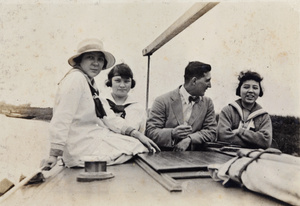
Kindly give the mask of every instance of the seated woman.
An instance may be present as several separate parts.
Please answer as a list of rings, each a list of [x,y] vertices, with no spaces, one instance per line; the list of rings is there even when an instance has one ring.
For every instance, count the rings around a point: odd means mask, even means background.
[[[92,156],[96,160],[106,161],[108,165],[123,163],[131,158],[134,154],[150,151],[160,151],[157,145],[143,134],[132,127],[122,118],[116,116],[109,106],[106,100],[100,96],[94,78],[103,70],[113,66],[115,62],[114,56],[110,53],[104,50],[102,42],[96,39],[87,39],[79,44],[77,54],[69,58],[68,63],[73,67],[65,76],[59,84],[58,91],[56,96],[52,119],[50,123],[50,138],[51,144],[50,155],[46,163],[51,168],[56,164],[58,156],[63,156],[63,161],[67,167],[84,166],[83,158],[87,156]]]
[[[261,85],[262,77],[258,73],[250,71],[241,72],[238,78],[239,84],[236,90],[236,95],[241,97],[241,98],[223,108],[220,114],[217,129],[217,135],[218,141],[221,141],[249,148],[260,148],[265,149],[271,147],[272,137],[272,123],[269,114],[265,111],[262,108],[258,103],[256,103],[257,98],[263,96],[263,91]]]
[[[136,83],[133,78],[133,74],[131,69],[127,64],[121,63],[113,67],[108,74],[108,78],[106,82],[106,86],[113,88],[111,94],[107,99],[111,109],[114,111],[117,116],[124,118],[128,125],[129,125],[144,134],[145,129],[146,119],[147,118],[145,109],[142,106],[142,105],[135,100],[128,94],[131,89],[135,87]]]

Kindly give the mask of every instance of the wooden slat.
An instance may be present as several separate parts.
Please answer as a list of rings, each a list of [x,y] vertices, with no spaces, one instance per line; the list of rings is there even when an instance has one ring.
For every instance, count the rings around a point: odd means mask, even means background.
[[[211,151],[218,152],[219,153],[228,155],[233,157],[237,156],[237,152],[223,151],[222,152],[221,148],[211,148],[213,147],[209,148],[210,147],[206,148],[207,151]]]
[[[228,155],[216,152],[208,151],[190,151],[180,152],[164,151],[159,153],[149,154],[151,153],[138,154],[138,158],[139,157],[155,170],[160,172],[165,171],[179,171],[196,170],[200,170],[207,169],[208,164],[222,164],[226,162],[233,157]]]
[[[159,36],[148,46],[142,51],[143,55],[144,56],[151,55],[157,50],[169,41],[195,21],[206,13],[218,4],[220,2],[211,2],[209,3],[196,3],[186,12],[176,21],[166,30]]]
[[[155,171],[145,163],[141,160],[139,159],[135,159],[135,162],[143,169],[153,178],[160,184],[168,190],[168,191],[173,192],[177,192],[182,191],[182,188],[180,184],[175,181],[175,180],[168,176],[163,174],[160,174]]]
[[[171,178],[176,179],[182,179],[199,178],[211,178],[211,177],[208,171],[185,171],[183,172],[164,172],[164,174],[169,175]]]

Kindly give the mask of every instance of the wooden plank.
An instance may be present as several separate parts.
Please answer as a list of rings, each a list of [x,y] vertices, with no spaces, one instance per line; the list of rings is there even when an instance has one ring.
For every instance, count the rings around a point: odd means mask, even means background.
[[[206,13],[218,4],[220,2],[211,2],[209,3],[196,3],[187,11],[176,21],[166,30],[159,36],[148,46],[142,51],[143,55],[144,56],[151,55],[157,50],[169,41],[195,21]]]
[[[219,153],[228,155],[233,157],[237,156],[237,152],[226,151],[222,151],[221,148],[211,148],[213,147],[209,148],[209,147],[205,149],[208,151],[214,151]]]
[[[183,171],[181,172],[166,172],[162,173],[165,174],[169,176],[174,179],[183,179],[200,178],[211,178],[211,177],[208,171]]]
[[[164,152],[154,153],[155,154],[150,153],[138,154],[139,159],[140,158],[155,170],[160,172],[165,171],[177,171],[196,170],[200,170],[207,169],[208,164],[222,164],[226,162],[232,158],[232,156],[230,156],[216,152],[208,151],[186,151],[182,152],[162,151]]]
[[[135,162],[143,169],[153,178],[160,184],[168,190],[168,191],[173,192],[177,192],[182,191],[182,188],[180,184],[173,179],[166,175],[160,174],[155,171],[144,162],[143,161],[139,159],[135,159]]]

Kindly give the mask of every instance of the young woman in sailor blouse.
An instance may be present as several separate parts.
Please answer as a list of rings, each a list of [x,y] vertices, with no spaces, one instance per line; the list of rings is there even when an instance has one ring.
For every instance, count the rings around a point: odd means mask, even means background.
[[[129,125],[144,134],[147,116],[145,108],[135,99],[129,94],[130,90],[136,86],[136,82],[133,77],[133,73],[129,66],[124,63],[116,65],[112,68],[108,74],[108,77],[106,83],[106,87],[111,87],[111,91],[110,95],[106,99],[109,104],[111,109],[114,111],[117,116],[124,118],[128,125]]]
[[[217,135],[218,141],[226,142],[244,147],[251,148],[260,148],[265,149],[270,147],[272,142],[272,123],[269,114],[256,102],[257,98],[263,96],[263,91],[261,86],[261,82],[263,78],[256,72],[248,71],[244,72],[242,71],[238,78],[239,84],[236,90],[236,95],[241,97],[239,99],[223,108],[220,114],[217,129]]]

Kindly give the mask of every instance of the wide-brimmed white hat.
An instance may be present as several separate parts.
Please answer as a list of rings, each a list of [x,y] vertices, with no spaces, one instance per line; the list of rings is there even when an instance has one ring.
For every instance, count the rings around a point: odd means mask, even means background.
[[[107,61],[107,63],[106,68],[102,68],[105,69],[112,67],[115,63],[115,57],[110,53],[104,50],[102,41],[98,40],[99,39],[89,38],[91,39],[86,39],[79,43],[77,50],[77,54],[75,55],[74,55],[68,59],[68,62],[72,67],[75,66],[76,62],[75,63],[74,59],[85,53],[90,52],[101,52],[104,54]]]

